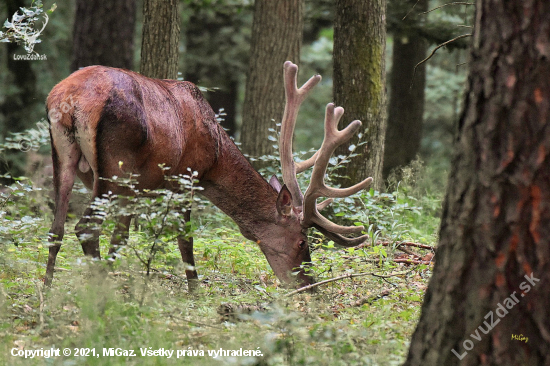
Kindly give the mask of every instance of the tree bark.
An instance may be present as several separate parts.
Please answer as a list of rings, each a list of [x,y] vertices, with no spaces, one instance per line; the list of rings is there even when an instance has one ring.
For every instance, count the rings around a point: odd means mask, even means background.
[[[251,45],[251,51],[243,109],[243,120],[241,138],[243,152],[253,157],[269,154],[274,154],[273,142],[268,140],[269,128],[275,128],[275,124],[281,122],[284,106],[283,63],[288,60],[299,63],[301,43],[302,43],[304,0],[256,0],[255,3]],[[261,164],[257,161],[252,163],[257,169]]]
[[[550,365],[550,359],[550,206],[550,55],[550,2],[544,0],[482,1],[477,2],[468,84],[464,109],[460,119],[448,189],[445,200],[435,267],[425,298],[419,323],[412,339],[406,365]]]
[[[336,154],[348,156],[350,143],[356,145],[360,142],[366,142],[354,151],[358,154],[350,160],[339,173],[343,175],[339,180],[342,185],[349,185],[370,176],[374,179],[373,187],[379,190],[383,187],[382,172],[386,123],[385,76],[385,39],[386,35],[385,22],[386,0],[337,0],[334,33],[334,65],[333,82],[334,98],[336,105],[344,107],[346,112],[340,123],[340,129],[356,118],[364,123],[360,130],[361,137],[355,135],[350,142],[338,148]]]
[[[392,68],[390,76],[390,93],[386,134],[385,139],[383,175],[386,179],[393,169],[407,165],[416,158],[421,145],[425,94],[424,90],[426,81],[426,64],[419,65],[415,70],[415,65],[426,57],[427,43],[425,39],[416,33],[403,34],[397,31],[393,36]],[[422,1],[415,6],[416,0],[407,1],[410,13],[404,21],[411,22],[418,22],[420,12],[427,10],[428,1]],[[400,14],[401,18],[408,13]]]
[[[178,0],[144,0],[143,7],[143,30],[140,72],[144,75],[150,77],[164,79],[177,79],[178,63],[178,54],[180,34],[180,18],[178,4]]]
[[[73,32],[73,48],[71,70],[74,71],[82,67],[93,65],[102,65],[129,69],[133,69],[134,45],[134,36],[136,17],[136,0],[119,0],[115,1],[105,0],[77,0]]]

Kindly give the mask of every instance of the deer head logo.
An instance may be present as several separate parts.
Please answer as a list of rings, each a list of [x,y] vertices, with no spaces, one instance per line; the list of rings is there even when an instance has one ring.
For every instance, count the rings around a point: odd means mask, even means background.
[[[16,28],[14,29],[15,33],[19,34],[24,43],[24,48],[29,54],[34,52],[34,48],[35,44],[42,42],[39,37],[44,30],[48,22],[49,18],[47,14],[44,14],[44,22],[41,30],[34,30],[32,27],[30,31],[21,31]]]
[[[22,8],[12,16],[11,22],[8,20],[5,21],[3,27],[7,30],[4,32],[0,31],[0,42],[16,42],[18,45],[22,43],[28,54],[34,53],[34,45],[41,42],[39,38],[48,23],[49,19],[48,15],[42,10],[42,5],[39,1],[36,5],[29,8]],[[41,29],[35,29],[35,21],[37,21],[42,13],[44,18]],[[51,13],[56,9],[55,3],[48,12]]]

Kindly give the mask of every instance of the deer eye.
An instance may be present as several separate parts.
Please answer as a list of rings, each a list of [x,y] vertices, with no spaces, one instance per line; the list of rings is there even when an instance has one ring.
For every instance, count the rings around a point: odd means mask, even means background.
[[[301,250],[305,249],[307,246],[307,244],[305,240],[300,240],[298,244],[298,245],[300,249]]]

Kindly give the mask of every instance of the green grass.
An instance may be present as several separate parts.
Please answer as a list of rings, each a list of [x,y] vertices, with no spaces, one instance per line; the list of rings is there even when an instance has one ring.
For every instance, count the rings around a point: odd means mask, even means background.
[[[242,237],[232,221],[211,207],[194,218],[195,256],[201,282],[199,292],[194,295],[188,293],[182,264],[175,242],[161,237],[152,266],[152,274],[148,277],[134,252],[147,253],[152,243],[145,231],[132,231],[129,244],[110,268],[105,260],[96,263],[84,257],[72,229],[76,218],[66,224],[66,234],[58,259],[54,283],[50,289],[43,289],[41,279],[44,275],[47,257],[46,238],[51,215],[48,209],[35,209],[47,200],[39,195],[3,195],[0,218],[2,226],[0,253],[0,365],[311,365],[397,365],[403,362],[410,338],[420,314],[420,307],[431,271],[428,266],[407,266],[390,261],[394,254],[392,247],[377,245],[360,249],[339,249],[315,232],[310,231],[315,277],[322,280],[348,273],[402,274],[391,278],[368,276],[336,281],[318,287],[317,292],[286,296],[291,290],[281,288],[258,247]],[[403,186],[394,194],[371,192],[332,208],[336,218],[346,209],[351,221],[365,224],[372,239],[396,241],[407,240],[434,244],[437,230],[440,201],[436,194],[415,198],[413,190]],[[51,349],[71,349],[71,356],[26,358],[11,356],[12,348],[24,350]],[[262,357],[211,357],[207,351],[220,350],[261,350]],[[172,358],[140,355],[140,348],[175,350]],[[103,348],[134,350],[136,356],[103,356]],[[98,357],[74,356],[75,349],[93,349]],[[177,350],[201,352],[205,355],[175,357]],[[108,236],[101,237],[101,250],[104,255],[108,250]],[[349,211],[350,202],[358,205]],[[239,314],[238,309],[250,309]],[[12,192],[25,191],[21,187]]]

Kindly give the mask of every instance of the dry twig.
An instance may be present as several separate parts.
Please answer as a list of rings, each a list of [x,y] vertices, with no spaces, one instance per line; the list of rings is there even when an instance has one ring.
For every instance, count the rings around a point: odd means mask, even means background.
[[[392,260],[397,263],[414,264],[423,264],[428,265],[431,263],[431,259],[430,261],[411,259],[405,258],[396,258]]]
[[[390,289],[384,289],[382,292],[376,295],[371,296],[367,297],[363,297],[355,301],[352,305],[355,306],[361,306],[365,304],[369,304],[369,306],[373,302],[381,298],[390,294]]]
[[[412,80],[414,81],[415,74],[418,67],[419,66],[427,61],[434,56],[434,55],[438,49],[447,45],[448,44],[460,39],[472,36],[472,34],[463,34],[440,44],[433,49],[430,55],[415,65],[413,72]],[[412,83],[411,86],[412,88]]]
[[[446,6],[453,5],[475,5],[475,3],[463,2],[451,2],[453,3],[449,3],[438,6],[430,10],[420,13],[421,14],[427,14],[438,9],[442,8]]]
[[[397,247],[403,246],[416,247],[433,251],[435,251],[435,247],[428,245],[419,243],[411,242],[401,242],[399,243],[398,243]],[[389,246],[394,244],[394,242],[387,241],[383,241],[381,242],[377,242],[376,245],[378,245]],[[365,247],[372,246],[369,244],[367,244],[363,243],[353,248],[358,249]]]
[[[337,281],[342,279],[360,277],[369,275],[381,278],[387,278],[404,275],[410,271],[405,272],[401,272],[388,275],[382,275],[371,272],[365,273],[361,273],[353,274],[355,273],[350,273],[333,278],[322,281],[312,284],[303,287],[293,291],[286,294],[285,297],[289,297],[302,292],[307,291],[321,285],[332,282]]]
[[[409,16],[416,6],[420,1],[421,0],[417,0],[416,2],[409,11],[402,19],[402,21],[406,19],[407,17],[408,16]]]

